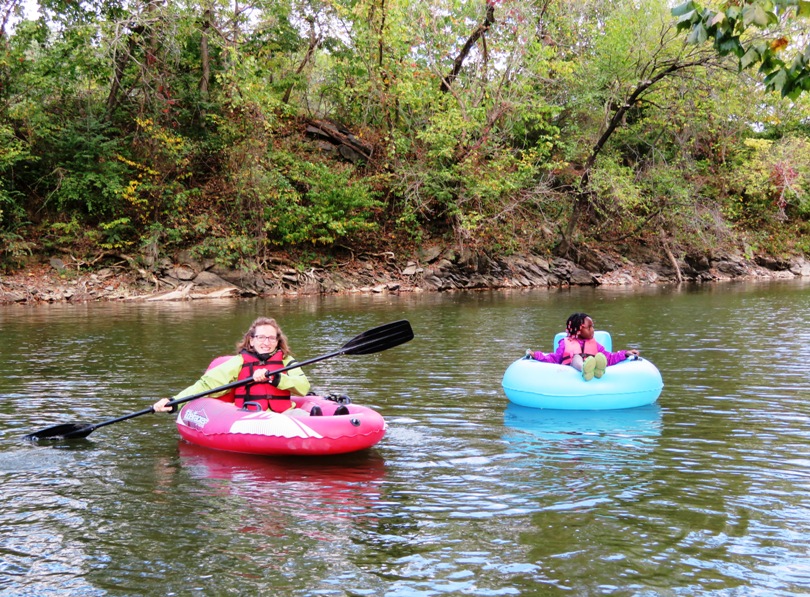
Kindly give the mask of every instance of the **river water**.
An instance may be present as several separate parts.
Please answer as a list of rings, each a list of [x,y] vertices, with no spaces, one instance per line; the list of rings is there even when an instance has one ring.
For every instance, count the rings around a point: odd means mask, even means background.
[[[798,281],[690,287],[360,296],[161,304],[103,304],[0,307],[0,595],[234,595],[320,596],[793,595],[810,593],[810,362],[801,347],[810,337],[810,284]],[[409,319],[417,336],[412,342],[375,355],[333,357],[306,368],[315,389],[345,394],[385,415],[390,431],[376,447],[364,453],[321,459],[272,459],[205,450],[181,442],[170,415],[147,415],[98,429],[84,441],[29,443],[21,436],[58,423],[95,423],[138,411],[192,383],[216,355],[228,354],[249,323],[260,314],[278,317],[299,361],[332,352],[359,332],[393,320]],[[652,407],[596,413],[533,410],[509,405],[499,384],[505,368],[528,348],[550,350],[552,338],[573,311],[586,311],[613,336],[614,348],[636,347],[661,370],[666,387]]]

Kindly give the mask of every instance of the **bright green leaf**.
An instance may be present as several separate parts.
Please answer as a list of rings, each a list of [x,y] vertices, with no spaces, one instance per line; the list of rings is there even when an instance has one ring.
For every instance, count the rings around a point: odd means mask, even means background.
[[[694,11],[692,11],[679,17],[676,24],[676,28],[679,30],[692,26],[693,23],[698,20],[697,13]]]
[[[687,43],[694,44],[700,44],[706,41],[708,37],[708,33],[702,22],[695,25],[687,38]]]
[[[768,15],[768,12],[763,9],[759,4],[748,4],[743,9],[743,23],[745,27],[752,25],[752,24],[760,28],[766,28],[771,21]]]
[[[806,63],[802,55],[796,55],[790,65],[790,69],[791,73],[795,73],[797,74],[805,70],[806,66]]]
[[[724,23],[728,20],[724,12],[719,12],[711,19],[710,24],[711,26],[715,26]]]
[[[751,43],[751,47],[756,49],[760,56],[764,56],[765,54],[769,52],[770,46],[766,41],[760,41],[752,44]]]
[[[766,76],[765,81],[766,89],[774,91],[778,91],[782,92],[783,89],[788,80],[787,72],[783,69],[780,69]]]
[[[741,58],[745,52],[737,36],[731,37],[723,35],[724,36],[719,36],[715,43],[717,49],[721,55],[725,55],[733,53]]]
[[[753,64],[759,61],[761,57],[757,51],[752,47],[740,58],[740,69],[743,70],[749,67]]]
[[[762,63],[759,70],[763,73],[769,73],[777,69],[784,69],[784,63],[776,57],[774,53],[768,50],[761,54]]]
[[[732,6],[726,10],[727,19],[735,21],[739,20],[741,13],[740,7]]]
[[[678,17],[690,12],[694,12],[695,6],[694,1],[690,0],[689,1],[673,8],[671,11],[672,16]]]

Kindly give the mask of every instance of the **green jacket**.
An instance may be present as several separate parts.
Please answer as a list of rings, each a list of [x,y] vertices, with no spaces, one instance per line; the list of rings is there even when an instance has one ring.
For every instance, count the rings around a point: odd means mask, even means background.
[[[233,357],[206,371],[198,381],[175,395],[172,400],[178,399],[195,394],[205,392],[217,387],[225,385],[237,380],[243,365],[243,359],[241,354]],[[278,389],[289,390],[293,395],[304,396],[310,391],[310,383],[301,368],[295,368],[280,374]],[[283,361],[285,367],[296,360],[292,356],[286,356]],[[212,398],[224,395],[227,391],[211,394]]]

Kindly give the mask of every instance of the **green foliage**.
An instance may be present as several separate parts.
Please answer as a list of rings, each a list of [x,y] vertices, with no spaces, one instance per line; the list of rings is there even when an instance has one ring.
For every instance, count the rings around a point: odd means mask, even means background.
[[[26,257],[32,254],[32,250],[35,245],[31,242],[26,240],[19,234],[7,231],[0,231],[0,265],[5,269],[13,269],[19,267],[23,264]]]
[[[218,237],[207,237],[200,243],[194,246],[191,251],[192,255],[199,259],[208,258],[213,258],[216,264],[225,267],[233,267],[244,263],[246,259],[254,258],[257,253],[256,239],[245,235],[233,235],[226,238]]]
[[[809,139],[788,137],[775,141],[760,139],[748,139],[745,144],[747,151],[742,151],[738,157],[740,162],[739,175],[727,212],[730,217],[736,220],[746,220],[752,224],[787,220],[789,211],[802,218],[810,217],[810,143]]]
[[[672,15],[677,17],[678,30],[688,30],[687,43],[698,44],[711,40],[714,48],[721,55],[733,55],[737,57],[740,71],[758,65],[767,89],[780,92],[783,97],[797,98],[804,91],[810,90],[810,44],[799,50],[792,48],[787,25],[776,32],[771,40],[745,36],[752,29],[769,29],[778,26],[792,14],[800,20],[810,17],[810,2],[803,0],[751,0],[723,3],[721,10],[706,8],[691,0],[672,9]],[[785,59],[781,56],[786,51],[793,51],[793,56]],[[784,14],[786,19],[779,19]],[[798,34],[800,40],[804,35]]]
[[[16,164],[30,159],[30,155],[25,144],[15,137],[12,130],[7,126],[0,124],[0,230],[10,231],[20,225],[26,218],[24,206],[24,195],[14,189],[13,185],[8,182]]]
[[[104,235],[104,239],[100,244],[101,248],[108,250],[119,250],[124,249],[134,244],[133,238],[134,231],[129,218],[124,217],[112,221],[99,223],[99,228]]]
[[[635,171],[630,167],[621,165],[614,157],[604,154],[599,157],[589,179],[589,191],[593,192],[599,199],[600,204],[609,205],[617,210],[630,211],[647,207],[645,199],[637,179]]]
[[[77,209],[86,214],[96,216],[115,216],[122,213],[123,207],[121,200],[128,169],[115,157],[121,144],[119,139],[109,137],[103,130],[104,125],[85,127],[83,122],[76,122],[74,126],[70,126],[60,131],[57,136],[52,137],[51,152],[48,157],[52,160],[54,168],[49,178],[53,179],[55,206],[61,211],[71,211]]]
[[[84,232],[83,228],[79,221],[75,217],[67,222],[56,222],[49,225],[47,230],[43,237],[43,244],[47,250],[68,250],[72,247],[78,244]]]
[[[284,165],[284,176],[276,178],[276,191],[267,196],[264,210],[265,228],[270,238],[280,243],[332,245],[359,234],[376,230],[378,226],[374,219],[382,205],[376,198],[378,193],[372,189],[368,181],[352,179],[352,169],[296,160],[292,156],[276,155]],[[282,201],[272,201],[278,196]]]

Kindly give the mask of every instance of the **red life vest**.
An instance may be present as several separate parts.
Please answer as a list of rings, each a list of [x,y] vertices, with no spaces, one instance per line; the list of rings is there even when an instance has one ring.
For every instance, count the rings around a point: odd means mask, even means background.
[[[580,341],[576,338],[568,336],[564,338],[564,344],[565,344],[562,364],[569,365],[575,355],[589,356],[595,356],[599,351],[598,344],[594,338],[585,341],[584,347],[580,346]]]
[[[290,398],[291,394],[289,390],[282,390],[268,382],[249,384],[235,388],[235,396],[234,403],[237,408],[242,408],[245,402],[254,402],[259,404],[263,410],[270,410],[281,413],[295,406]],[[252,378],[255,370],[262,369],[273,371],[284,367],[282,351],[278,350],[265,361],[261,361],[254,353],[244,350],[241,353],[244,362],[237,379],[243,380]]]

